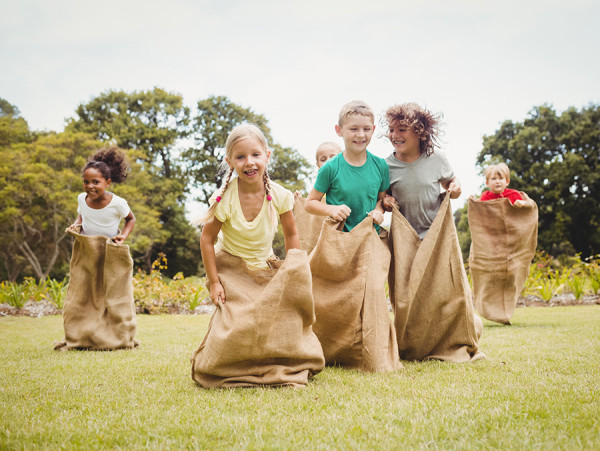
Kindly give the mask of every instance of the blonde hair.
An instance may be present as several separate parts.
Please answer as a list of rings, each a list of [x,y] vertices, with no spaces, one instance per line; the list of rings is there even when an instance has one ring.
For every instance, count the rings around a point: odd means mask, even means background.
[[[235,127],[228,135],[225,146],[226,158],[220,163],[219,174],[227,173],[223,183],[214,201],[210,206],[209,210],[198,221],[201,225],[211,221],[214,217],[218,203],[227,190],[235,169],[226,162],[232,159],[233,147],[239,142],[248,138],[255,138],[267,155],[268,151],[268,144],[266,138],[260,129],[255,124],[242,124]],[[278,223],[277,214],[273,205],[271,193],[272,191],[267,168],[265,165],[263,176],[263,182],[266,196],[269,203],[269,213],[272,225],[276,228]]]
[[[355,100],[343,105],[340,111],[338,121],[338,125],[341,127],[346,118],[351,115],[358,115],[370,117],[374,123],[375,115],[372,109],[364,102],[360,100]]]
[[[387,109],[385,114],[384,125],[389,129],[390,124],[397,121],[401,125],[409,128],[419,136],[420,140],[419,144],[420,148],[420,153],[428,156],[434,153],[435,148],[439,147],[438,136],[440,133],[440,124],[442,116],[440,113],[433,113],[415,103],[406,103],[395,105]]]
[[[342,148],[336,143],[332,141],[327,141],[329,142],[324,142],[319,145],[316,150],[315,157],[318,163],[319,153],[320,151],[326,148],[331,148],[335,149],[338,153],[342,152]]]
[[[487,182],[489,178],[495,174],[498,174],[505,178],[507,181],[510,180],[510,171],[508,166],[504,163],[494,164],[490,165],[485,168],[484,173]]]

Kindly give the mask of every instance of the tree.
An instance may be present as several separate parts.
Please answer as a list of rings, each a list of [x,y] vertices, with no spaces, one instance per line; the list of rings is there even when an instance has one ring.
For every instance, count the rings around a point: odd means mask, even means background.
[[[305,189],[306,181],[311,174],[312,168],[307,161],[297,150],[275,144],[273,150],[270,163],[270,177],[275,180],[283,186],[293,192],[297,190],[301,191]]]
[[[310,167],[306,159],[293,149],[274,144],[267,119],[262,115],[232,102],[225,96],[212,96],[198,102],[196,115],[192,120],[192,135],[196,144],[182,153],[187,163],[188,173],[193,184],[199,191],[198,200],[207,204],[211,195],[221,184],[222,176],[219,172],[219,167],[225,156],[225,145],[228,134],[236,126],[243,123],[252,123],[258,126],[263,132],[273,152],[269,166],[271,178],[289,189],[299,189],[304,187],[304,181],[310,173]]]
[[[11,144],[16,144],[29,142],[32,138],[27,122],[21,117],[18,108],[11,104],[3,98],[0,98],[0,152],[4,153]],[[19,276],[21,272],[27,264],[26,260],[19,252],[16,242],[11,238],[10,234],[3,233],[5,230],[0,223],[0,255],[2,258],[2,265],[1,270],[4,278],[13,281]],[[10,166],[9,162],[13,160],[11,155],[11,160],[3,159],[3,163],[0,169],[0,219],[14,214],[14,200],[10,197],[5,200],[6,190],[10,179],[13,175]]]
[[[67,129],[92,133],[100,140],[114,142],[121,148],[134,150],[140,169],[138,175],[130,177],[127,183],[145,194],[145,200],[139,204],[141,209],[150,205],[159,212],[156,222],[151,222],[156,228],[152,233],[147,229],[143,235],[146,239],[138,241],[132,248],[134,259],[148,271],[159,252],[164,252],[169,262],[168,275],[181,271],[188,275],[196,273],[199,248],[197,232],[186,219],[184,207],[188,190],[188,180],[183,166],[184,162],[177,147],[189,134],[189,109],[185,107],[181,96],[156,88],[154,90],[129,93],[121,91],[110,91],[103,93],[86,104],[79,105],[76,111],[77,116],[69,121]],[[139,219],[135,228],[146,226]]]
[[[14,143],[26,142],[31,141],[32,137],[27,122],[20,115],[18,108],[11,104],[3,98],[0,98],[0,146],[7,146]]]
[[[4,268],[8,279],[14,280],[27,265],[31,274],[40,279],[44,279],[55,272],[61,277],[67,273],[70,244],[64,229],[76,219],[76,196],[81,190],[81,178],[80,169],[84,164],[88,155],[100,144],[88,135],[68,133],[51,133],[46,135],[38,135],[33,142],[18,142],[5,146],[0,146],[0,157],[3,163],[0,179],[0,237],[2,244],[2,253],[5,262],[17,266]]]
[[[522,123],[504,122],[495,134],[483,137],[483,148],[476,159],[480,168],[491,162],[505,161],[511,169],[511,188],[524,191],[538,204],[540,221],[538,242],[540,248],[554,255],[562,249],[568,249],[586,256],[600,253],[600,157],[599,149],[600,139],[600,106],[591,104],[580,111],[570,108],[558,115],[551,106],[544,105],[533,108],[528,117]]]
[[[465,203],[462,208],[459,209],[454,212],[454,220],[457,232],[457,235],[464,263],[468,262],[468,258],[470,253],[471,240],[471,236],[468,221],[468,203]]]
[[[182,174],[174,174],[176,164],[173,157],[173,148],[179,139],[186,137],[188,133],[189,109],[183,105],[183,100],[180,95],[169,93],[157,87],[153,90],[128,93],[121,91],[106,91],[86,104],[80,104],[76,110],[77,118],[73,118],[68,121],[67,129],[92,133],[101,141],[114,141],[120,148],[142,150],[145,160],[154,168],[158,168],[164,177],[171,178]]]

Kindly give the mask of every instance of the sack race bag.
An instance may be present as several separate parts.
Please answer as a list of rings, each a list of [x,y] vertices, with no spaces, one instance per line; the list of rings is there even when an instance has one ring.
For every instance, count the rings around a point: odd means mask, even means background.
[[[450,197],[446,195],[430,228],[422,242],[414,229],[396,207],[392,212],[391,235],[390,243],[393,255],[389,279],[390,297],[394,309],[396,330],[400,359],[419,360],[434,359],[455,362],[468,362],[486,357],[478,350],[478,342],[483,329],[481,319],[474,313],[471,292],[463,262],[450,205]]]
[[[472,195],[468,200],[468,218],[472,241],[470,250],[469,263],[473,284],[475,307],[479,314],[489,320],[509,325],[519,297],[529,274],[529,267],[537,248],[538,211],[537,206],[520,208],[511,204],[510,200],[506,198],[481,201]]]
[[[224,251],[217,252],[216,260],[219,277],[225,291],[226,302],[218,306],[212,317],[206,334],[202,342],[191,358],[193,380],[205,388],[249,387],[256,386],[285,386],[302,387],[306,385],[309,378],[321,371],[325,365],[321,346],[312,329],[315,317],[310,273],[307,253],[297,249],[288,251],[285,261],[277,260],[270,262],[272,269],[251,270],[243,260]]]
[[[390,263],[390,253],[386,243],[377,234],[371,217],[367,217],[349,232],[341,232],[343,224],[328,218],[323,224],[319,239],[310,257],[310,267],[312,274],[316,319],[314,330],[322,345],[327,364],[365,371],[376,372],[394,371],[402,368],[398,355],[397,343],[385,292],[385,285]]]
[[[104,236],[85,236],[78,233],[69,232],[75,237],[70,265],[70,277],[63,310],[63,316],[65,336],[64,341],[55,344],[55,349],[63,351],[72,349],[111,350],[136,347],[140,343],[134,339],[136,332],[136,320],[132,280],[133,264],[128,245],[117,244]]]
[[[306,199],[300,197],[295,200],[293,211],[300,240],[300,248],[310,254],[317,242],[320,234],[323,223],[328,217],[310,214],[305,211],[304,207]]]

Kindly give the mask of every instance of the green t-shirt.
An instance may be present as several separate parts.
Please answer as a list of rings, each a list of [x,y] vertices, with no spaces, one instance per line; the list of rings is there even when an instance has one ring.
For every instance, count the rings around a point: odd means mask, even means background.
[[[344,231],[349,231],[361,222],[376,206],[379,193],[384,192],[389,188],[389,171],[385,160],[374,155],[367,151],[367,158],[365,164],[361,166],[353,166],[347,163],[342,152],[332,158],[319,170],[314,189],[326,195],[326,203],[330,205],[347,205],[351,210],[350,216],[346,220]]]

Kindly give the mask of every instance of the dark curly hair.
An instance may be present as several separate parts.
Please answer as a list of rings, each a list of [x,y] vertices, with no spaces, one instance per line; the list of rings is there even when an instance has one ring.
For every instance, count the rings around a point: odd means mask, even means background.
[[[114,183],[120,183],[125,181],[128,175],[130,169],[124,154],[121,149],[116,146],[113,146],[101,149],[89,158],[83,170],[83,172],[90,168],[98,170],[106,180],[110,180]]]
[[[438,141],[438,137],[441,131],[440,126],[442,117],[442,113],[433,113],[415,103],[403,103],[405,104],[394,105],[386,110],[383,122],[384,127],[389,129],[389,125],[393,122],[399,122],[399,124],[410,128],[420,137],[420,150],[421,154],[425,153],[428,156],[434,153],[435,148],[440,146]]]

